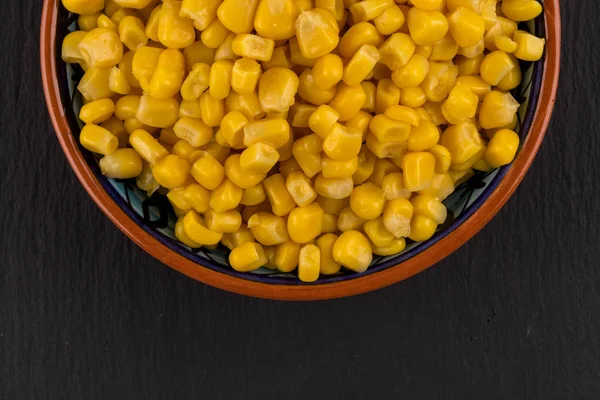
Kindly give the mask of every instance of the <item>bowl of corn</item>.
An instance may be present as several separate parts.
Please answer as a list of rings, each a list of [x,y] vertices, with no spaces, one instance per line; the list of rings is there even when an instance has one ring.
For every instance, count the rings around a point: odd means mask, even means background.
[[[186,0],[46,0],[41,27],[42,74],[49,111],[60,142],[76,174],[95,202],[123,232],[160,261],[195,279],[237,293],[268,298],[312,300],[353,295],[392,284],[424,270],[460,246],[488,222],[518,186],[540,146],[552,112],[558,80],[560,49],[560,20],[557,0]]]

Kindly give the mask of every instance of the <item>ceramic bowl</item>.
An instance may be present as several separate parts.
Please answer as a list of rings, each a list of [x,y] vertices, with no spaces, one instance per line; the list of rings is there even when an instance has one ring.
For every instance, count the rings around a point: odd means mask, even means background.
[[[421,243],[409,243],[402,253],[387,257],[376,256],[366,273],[359,274],[346,270],[331,276],[323,276],[311,284],[300,282],[295,274],[283,273],[263,268],[253,273],[242,274],[233,270],[227,263],[228,250],[223,247],[214,250],[190,249],[176,240],[173,232],[175,216],[166,197],[156,194],[149,197],[137,188],[134,180],[109,180],[100,173],[97,157],[80,147],[78,138],[82,124],[77,117],[82,102],[75,88],[83,72],[65,64],[60,57],[61,42],[65,35],[75,27],[75,16],[70,15],[60,4],[60,0],[45,0],[41,30],[41,68],[47,104],[58,139],[75,173],[89,194],[107,216],[127,235],[147,252],[171,267],[193,278],[219,288],[247,295],[277,299],[313,300],[347,296],[365,292],[395,283],[426,269],[462,245],[485,225],[505,203],[521,181],[529,167],[542,141],[553,109],[558,81],[560,50],[560,21],[558,0],[544,0],[544,13],[533,21],[521,24],[519,28],[546,38],[547,44],[544,58],[536,63],[522,62],[523,82],[512,94],[522,104],[519,110],[517,131],[521,138],[521,147],[515,160],[511,165],[486,173],[480,172],[463,184],[444,202],[448,209],[448,218],[431,239]]]

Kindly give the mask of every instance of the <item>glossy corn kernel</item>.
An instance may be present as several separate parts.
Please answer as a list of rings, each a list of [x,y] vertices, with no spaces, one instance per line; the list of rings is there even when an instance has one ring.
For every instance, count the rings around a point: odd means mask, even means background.
[[[290,109],[288,118],[290,122],[292,127],[299,128],[309,128],[309,120],[311,116],[317,108],[316,106],[312,105],[305,104],[301,104],[295,103]]]
[[[373,69],[379,60],[380,56],[376,47],[368,44],[362,46],[353,56],[347,64],[344,69],[343,81],[348,85],[351,86],[357,85],[361,83]]]
[[[338,231],[337,224],[338,226],[338,217],[337,215],[329,214],[324,214],[323,216],[322,227],[322,231],[324,234],[327,233],[334,233]]]
[[[385,10],[394,4],[392,0],[365,0],[354,3],[349,8],[352,15],[352,19],[354,23],[358,23],[368,21],[373,19],[377,17],[382,14]]]
[[[288,240],[287,242],[282,243],[277,246],[274,259],[274,263],[279,271],[284,272],[292,272],[298,266],[299,256],[301,248],[300,244]]]
[[[254,186],[243,190],[242,198],[241,199],[240,204],[248,206],[258,205],[262,203],[266,200],[266,194],[264,188],[264,184],[263,186],[262,182]]]
[[[324,212],[318,203],[312,203],[306,206],[294,208],[290,213],[287,222],[288,232],[291,240],[301,244],[310,242],[321,234],[322,230],[322,223]]]
[[[385,200],[385,194],[383,190],[373,184],[373,183],[368,182],[364,184],[356,187],[353,191],[350,197],[350,205],[352,210],[357,216],[366,220],[371,220],[377,218],[383,211]]]
[[[308,206],[310,204],[318,197],[313,187],[312,182],[304,172],[300,171],[291,171],[286,178],[286,188],[295,203],[300,207]]]
[[[232,250],[246,243],[255,242],[255,239],[250,229],[246,225],[242,223],[241,227],[236,232],[230,233],[224,233],[221,243],[226,247]]]
[[[502,13],[508,18],[514,21],[526,21],[531,20],[535,18],[542,13],[542,5],[538,1],[534,0],[504,0],[501,7]]]
[[[253,235],[259,243],[268,246],[278,245],[286,242],[290,240],[287,229],[287,225],[283,218],[266,212],[257,212],[249,218],[248,225]]]
[[[486,95],[480,107],[479,116],[479,121],[482,128],[487,129],[498,128],[510,124],[513,120],[519,106],[519,104],[510,93],[503,93],[496,91],[492,91]]]
[[[341,199],[334,199],[322,196],[318,196],[317,201],[326,214],[325,215],[329,214],[337,216],[341,213],[343,209],[349,207],[349,197]]]
[[[388,107],[398,104],[400,100],[401,92],[399,88],[393,83],[391,79],[383,79],[378,81],[377,86],[375,104],[375,114],[382,114],[386,111]]]
[[[241,112],[248,120],[253,121],[259,120],[265,116],[265,112],[262,110],[257,92],[256,91],[246,94],[239,94],[235,92],[231,93],[226,99],[225,108],[227,112],[236,111]]]
[[[340,124],[335,124],[323,142],[323,150],[327,156],[335,160],[343,161],[351,159],[357,156],[360,151],[362,142],[362,134],[357,130],[347,128]]]
[[[142,171],[136,179],[136,186],[147,193],[148,196],[150,196],[160,188],[160,185],[155,181],[153,176],[152,171],[150,164],[144,161],[143,164]]]
[[[519,136],[514,131],[507,129],[502,129],[494,134],[487,146],[483,158],[491,167],[496,168],[506,165],[512,162],[514,159],[520,143]]]
[[[379,114],[372,118],[369,125],[370,132],[374,135],[377,140],[381,142],[403,142],[407,141],[411,132],[411,127],[409,124],[395,120],[383,114]]]
[[[429,195],[421,194],[414,197],[411,201],[413,207],[415,215],[423,215],[433,220],[438,224],[442,224],[445,220],[447,216],[447,212],[446,207],[442,204],[441,200],[435,197]]]
[[[434,234],[438,226],[436,222],[430,218],[423,215],[415,215],[411,221],[411,228],[409,238],[414,241],[418,242],[427,240],[431,238]]]
[[[320,251],[320,274],[326,275],[330,275],[335,274],[339,272],[341,268],[340,264],[334,260],[333,255],[333,248],[338,238],[338,236],[332,233],[328,233],[321,236],[317,239],[316,244]]]
[[[286,0],[282,1],[274,0],[260,0],[254,19],[254,27],[260,36],[274,40],[283,40],[291,38],[295,34],[294,29],[294,23],[299,13],[298,8],[293,0]]]
[[[308,122],[310,129],[320,137],[323,139],[325,139],[333,127],[337,122],[339,118],[339,113],[328,105],[320,105],[311,115]]]
[[[348,59],[350,59],[356,52],[361,47],[366,44],[372,45],[378,47],[383,43],[384,37],[373,24],[366,22],[358,22],[348,29],[341,39],[338,48],[340,55]]]
[[[451,63],[429,62],[430,67],[429,72],[420,86],[423,90],[428,100],[428,101],[437,103],[443,101],[448,95],[450,91],[454,86],[458,72],[458,68]]]
[[[80,109],[79,117],[84,123],[89,124],[98,124],[107,120],[113,115],[115,108],[114,102],[110,99],[101,99],[86,104]]]
[[[405,21],[405,17],[401,9],[396,5],[392,5],[384,10],[380,15],[374,18],[374,23],[378,31],[383,35],[390,35],[396,32],[403,26]]]
[[[397,238],[408,237],[410,233],[410,224],[413,217],[413,206],[411,202],[404,198],[398,198],[386,202],[382,218],[382,222],[386,230]]]
[[[459,56],[455,58],[453,62],[458,68],[458,76],[473,75],[479,75],[480,71],[481,64],[485,56],[482,54],[472,58],[467,58],[463,56]]]
[[[403,174],[400,172],[394,172],[387,175],[382,179],[381,184],[381,189],[384,193],[385,199],[388,200],[393,200],[399,198],[403,198],[407,199],[411,197],[411,192],[405,188]]]
[[[418,45],[432,45],[441,40],[446,34],[449,28],[448,20],[446,18],[441,12],[433,10],[426,10],[414,7],[408,11],[406,19],[411,38]]]
[[[369,128],[370,123],[373,117],[371,114],[365,111],[361,111],[346,122],[345,125],[348,128],[356,130],[360,132],[363,140],[366,138]]]
[[[449,150],[445,147],[441,145],[436,145],[429,149],[429,152],[434,156],[435,160],[435,174],[441,174],[445,173],[449,170],[451,163],[451,154]]]
[[[276,67],[268,70],[263,73],[259,81],[259,87],[258,91],[260,103],[264,112],[286,112],[295,101],[294,97],[298,91],[299,81],[298,76],[292,71],[286,68]]]
[[[213,135],[212,129],[205,124],[201,120],[185,117],[180,119],[174,124],[173,130],[177,137],[188,142],[192,147],[199,147],[205,145],[212,139]]]
[[[126,129],[123,122],[117,118],[113,116],[104,122],[100,124],[100,127],[106,129],[116,136],[119,142],[119,148],[123,148],[127,147],[127,145],[129,138],[129,134]]]
[[[358,167],[358,157],[355,157],[349,160],[335,160],[326,156],[322,158],[322,176],[325,178],[349,178],[353,176],[356,171]]]
[[[147,46],[143,46],[134,53],[131,63],[131,70],[134,77],[138,82],[140,87],[149,92],[150,88],[149,85],[158,64],[160,56],[164,50],[161,49]]]
[[[183,198],[195,211],[199,213],[203,213],[209,210],[210,206],[209,205],[210,197],[211,195],[209,191],[200,185],[195,183],[193,183],[186,186],[183,190]],[[170,194],[174,192],[172,189],[169,193]]]
[[[212,97],[217,100],[223,100],[229,95],[231,88],[232,76],[233,62],[226,60],[218,60],[211,66],[209,82],[209,90]]]
[[[424,194],[435,197],[443,201],[455,190],[455,186],[449,173],[445,173],[441,174],[435,174],[433,180],[432,184],[429,188],[421,190],[417,193]]]
[[[274,47],[274,40],[265,38],[251,34],[238,34],[234,39],[232,43],[232,49],[234,53],[239,56],[262,61],[269,61],[272,55]]]
[[[429,57],[429,61],[450,61],[454,59],[458,52],[459,46],[454,39],[450,33],[447,33],[441,40],[435,43],[432,47],[432,51]]]
[[[403,88],[415,88],[421,84],[429,72],[429,61],[423,56],[415,53],[405,65],[394,70],[391,77],[396,86]]]
[[[317,86],[314,81],[314,77],[311,70],[307,69],[301,73],[299,78],[298,95],[305,101],[318,106],[330,102],[335,96],[337,87],[333,86],[328,89],[322,89]]]
[[[147,44],[149,39],[145,32],[145,27],[142,21],[135,17],[131,16],[127,16],[120,21],[119,28],[119,35],[120,39],[132,52]]]
[[[171,204],[178,217],[182,216],[186,214],[193,208],[192,205],[185,196],[185,192],[186,186],[182,186],[174,189],[169,190],[167,194],[167,198]],[[150,175],[152,175],[152,171],[150,171]],[[159,187],[158,183],[155,184]]]
[[[277,149],[285,145],[290,137],[290,129],[289,124],[286,120],[279,118],[275,119],[267,119],[248,123],[244,127],[244,132],[243,145],[248,147],[261,142],[269,145]]]
[[[372,250],[368,239],[361,233],[355,230],[351,230],[341,234],[334,244],[332,252],[334,260],[345,267],[355,272],[363,273],[372,262]]]
[[[127,132],[130,134],[139,129],[143,129],[149,132],[153,132],[153,128],[142,123],[138,120],[135,118],[129,118],[131,119],[126,119],[124,122],[124,126]]]
[[[217,49],[224,42],[231,32],[217,19],[216,19],[201,33],[200,38],[202,43],[207,47],[213,49]]]
[[[96,13],[100,11],[104,8],[105,4],[105,0],[62,0],[63,6],[69,11],[75,14],[84,15],[91,15]]]
[[[161,100],[147,95],[141,97],[139,107],[136,114],[136,118],[142,123],[149,126],[159,128],[167,128],[173,126],[177,121],[179,117],[179,103],[173,98]]]
[[[167,155],[167,156],[156,162],[153,169],[153,174],[156,181],[162,186],[168,189],[172,189],[183,185],[187,181],[191,167],[188,161],[181,158],[175,155]]]
[[[225,115],[225,105],[223,100],[216,99],[207,91],[201,95],[200,100],[200,106],[202,118],[203,122],[207,125],[211,127],[215,127],[220,125]]]
[[[267,258],[261,245],[253,242],[247,242],[232,250],[229,256],[229,263],[233,269],[239,272],[249,272],[260,268],[267,262]]]
[[[117,67],[113,67],[110,71],[109,80],[109,86],[110,90],[118,94],[123,95],[128,95],[131,91],[131,87],[124,72]]]
[[[229,156],[225,162],[224,167],[226,176],[237,185],[243,189],[247,189],[252,187],[264,180],[265,176],[264,174],[250,174],[242,170],[240,163],[240,154],[234,154]]]
[[[166,49],[160,54],[156,68],[149,83],[149,94],[156,99],[169,99],[179,93],[182,85],[185,72],[185,61],[183,55],[179,50],[171,49]]]
[[[496,87],[501,90],[508,91],[512,90],[516,88],[521,84],[522,80],[522,72],[520,66],[517,64],[513,69],[500,80]]]
[[[204,154],[199,154],[197,159],[192,166],[191,170],[191,174],[196,181],[208,190],[214,190],[220,185],[223,180],[225,175],[223,166],[212,156],[205,152]]]
[[[273,213],[278,216],[284,216],[290,213],[290,211],[296,207],[294,200],[287,190],[285,180],[281,174],[275,174],[265,179],[263,182],[267,196],[271,205]]]
[[[99,163],[102,174],[110,178],[117,179],[127,179],[134,178],[141,174],[143,165],[142,160],[138,153],[132,149],[122,148],[124,149],[118,149],[107,155],[102,158]]]
[[[498,50],[503,51],[507,53],[513,53],[517,50],[518,46],[518,44],[510,38],[506,36],[499,35],[494,38],[494,42]]]
[[[83,31],[75,31],[67,34],[63,40],[61,50],[61,56],[63,61],[73,64],[77,63],[85,65],[85,62],[82,54],[79,48],[79,44],[86,36],[87,32]]]
[[[212,191],[209,203],[211,209],[217,212],[223,212],[235,209],[240,204],[243,193],[242,189],[226,177],[216,189]]]
[[[329,106],[339,113],[339,121],[347,121],[359,113],[366,99],[366,95],[361,85],[350,86],[342,82],[338,86],[337,91],[333,99],[329,102]]]
[[[320,270],[321,253],[319,248],[313,244],[307,244],[301,248],[299,255],[298,268],[298,276],[301,281],[306,282],[313,282],[317,280],[319,276]]]
[[[289,44],[288,44],[274,48],[273,53],[270,60],[266,62],[261,63],[263,71],[276,67],[280,67],[287,68],[291,69],[294,65],[291,60],[290,48]]]
[[[393,71],[407,64],[414,54],[416,47],[412,37],[403,33],[393,33],[379,48],[381,58],[380,62],[386,65],[389,69]]]
[[[203,63],[209,65],[214,62],[215,52],[213,49],[209,48],[200,41],[196,41],[190,46],[185,48],[183,52],[186,60],[186,66],[188,71],[192,70],[195,64],[199,63]]]
[[[452,124],[458,124],[474,118],[479,104],[479,97],[470,91],[469,87],[458,82],[451,91],[447,99],[442,105],[441,110],[446,120]]]
[[[190,161],[192,155],[197,149],[190,144],[187,140],[178,140],[173,146],[171,152],[181,158]],[[175,137],[178,139],[180,138]]]
[[[96,28],[86,34],[78,44],[78,48],[85,64],[89,68],[111,68],[119,64],[123,57],[123,44],[115,31],[107,28]]]
[[[188,235],[185,233],[183,223],[183,218],[181,218],[176,222],[175,227],[175,235],[178,240],[185,245],[193,249],[202,247],[202,245],[190,239]],[[185,215],[185,213],[182,214]]]
[[[89,15],[80,15],[77,20],[77,22],[78,26],[82,33],[83,32],[88,32],[98,27],[97,22],[98,17],[101,15],[101,12],[97,12]]]
[[[257,61],[247,58],[242,58],[237,60],[236,60],[233,66],[231,74],[231,88],[239,94],[246,94],[254,92],[257,86],[261,73],[261,68]]]
[[[205,223],[201,217],[193,210],[188,212],[182,220],[183,226],[183,230],[188,237],[193,241],[201,245],[213,245],[218,243],[222,238],[223,234],[211,231],[207,228]]]
[[[204,215],[206,224],[209,229],[214,232],[229,233],[234,233],[240,229],[242,222],[242,218],[239,212],[235,210],[230,210],[221,212],[217,212],[213,210],[208,210]]]
[[[435,168],[435,159],[432,154],[425,152],[412,152],[405,155],[402,160],[402,167],[404,175],[405,187],[411,191],[416,191],[424,189],[431,186]]]
[[[234,33],[250,33],[253,28],[256,12],[260,0],[224,0],[218,8],[217,15],[222,24]]]
[[[178,1],[167,1],[162,3],[158,23],[158,39],[165,47],[173,49],[182,49],[194,44],[196,37],[193,20],[180,15],[182,2]]]
[[[423,105],[422,110],[416,110],[419,112],[423,112],[422,118],[428,120],[432,122],[436,125],[447,125],[448,123],[443,114],[441,109],[442,103],[431,102],[427,102],[427,103]],[[427,116],[423,116],[425,112]]]
[[[330,89],[339,83],[342,79],[344,75],[344,66],[341,58],[334,54],[327,54],[317,59],[312,69],[312,77],[316,86],[322,89]]]
[[[389,174],[397,172],[400,172],[400,168],[390,161],[391,160],[377,158],[375,161],[373,170],[371,175],[368,179],[368,181],[373,183],[377,186],[381,187],[382,182],[385,177]]]
[[[364,227],[364,231],[367,236],[374,247],[387,247],[391,245],[397,239],[391,232],[387,230],[383,222],[383,217],[379,217],[365,223]]]
[[[227,37],[216,50],[214,58],[215,61],[222,60],[227,60],[234,61],[239,57],[233,52],[232,43],[235,38],[236,34],[231,32]]]
[[[482,62],[480,69],[481,78],[486,82],[493,86],[495,86],[513,69],[518,65],[512,57],[503,51],[494,51],[485,56],[484,60]]]
[[[459,7],[447,15],[448,20],[449,30],[457,44],[461,47],[468,47],[476,45],[483,37],[486,29],[484,19],[476,12],[465,7]]]
[[[513,54],[517,59],[528,61],[539,61],[543,55],[545,43],[545,39],[535,37],[535,36],[527,32],[518,30],[513,34],[513,39],[517,44],[517,48]]]
[[[159,161],[166,157],[169,153],[151,134],[144,130],[139,129],[130,134],[129,142],[134,149],[139,153],[142,158],[152,165],[154,165]]]
[[[240,166],[242,170],[251,174],[265,174],[270,171],[279,159],[279,154],[275,148],[265,143],[257,143],[250,146],[240,154]]]
[[[474,75],[469,75],[467,76],[460,76],[456,79],[456,83],[457,87],[460,84],[466,86],[470,92],[476,95],[482,100],[491,90],[491,85],[483,80],[480,76]],[[518,66],[512,70],[517,70],[520,72]],[[519,83],[520,81],[520,74],[519,75]],[[503,79],[501,82],[505,80]],[[508,74],[511,75],[511,73]]]
[[[413,108],[417,108],[422,106],[426,103],[427,99],[424,91],[419,87],[414,88],[407,88],[403,89],[401,93],[400,104],[401,105]]]
[[[290,159],[280,162],[279,168],[279,172],[287,179],[287,178],[292,172],[297,171],[302,171],[302,169],[296,160],[293,156]]]
[[[448,127],[444,132],[439,143],[443,146],[450,152],[452,165],[460,165],[481,157],[485,149],[483,141],[474,123],[467,122],[462,124]]]
[[[397,159],[401,159],[407,150],[407,146],[406,142],[400,142],[382,141],[378,140],[374,134],[368,133],[366,139],[366,147],[377,157],[381,159],[388,158]]]
[[[330,198],[335,199],[342,199],[347,197],[351,195],[353,188],[353,182],[351,178],[324,178],[320,173],[316,178],[314,183],[315,191],[321,196]]]
[[[196,63],[193,67],[181,86],[181,94],[183,99],[187,101],[197,101],[203,93],[208,89],[210,80],[210,74],[211,68],[207,64],[201,63]]]
[[[309,59],[315,59],[323,56],[329,53],[336,48],[339,42],[339,29],[334,17],[324,9],[316,8],[315,9],[301,13],[295,21],[295,27],[299,48],[303,56]]]

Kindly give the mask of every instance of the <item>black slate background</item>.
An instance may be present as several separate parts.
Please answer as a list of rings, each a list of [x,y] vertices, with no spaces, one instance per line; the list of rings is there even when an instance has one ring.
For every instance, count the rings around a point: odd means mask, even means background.
[[[563,65],[559,97],[546,141],[524,182],[500,214],[473,240],[436,266],[410,280],[379,291],[347,299],[313,303],[286,303],[247,298],[207,287],[170,270],[137,248],[100,212],[76,180],[56,140],[44,104],[39,71],[38,38],[41,1],[3,0],[0,10],[0,399],[500,399],[600,399],[600,195],[599,28],[600,2],[596,0],[563,1]]]

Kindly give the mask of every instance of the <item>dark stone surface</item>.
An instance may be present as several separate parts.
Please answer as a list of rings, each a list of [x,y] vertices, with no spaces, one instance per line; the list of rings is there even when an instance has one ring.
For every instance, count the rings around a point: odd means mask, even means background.
[[[0,183],[0,399],[322,399],[600,399],[600,220],[598,172],[600,168],[599,29],[600,2],[596,0],[563,1],[563,66],[560,92],[548,137],[523,184],[499,215],[473,240],[438,265],[412,279],[377,292],[346,299],[315,303],[284,303],[242,297],[199,284],[167,268],[132,244],[98,209],[75,178],[55,138],[43,100],[38,63],[38,37],[41,1],[5,0],[0,11]]]

